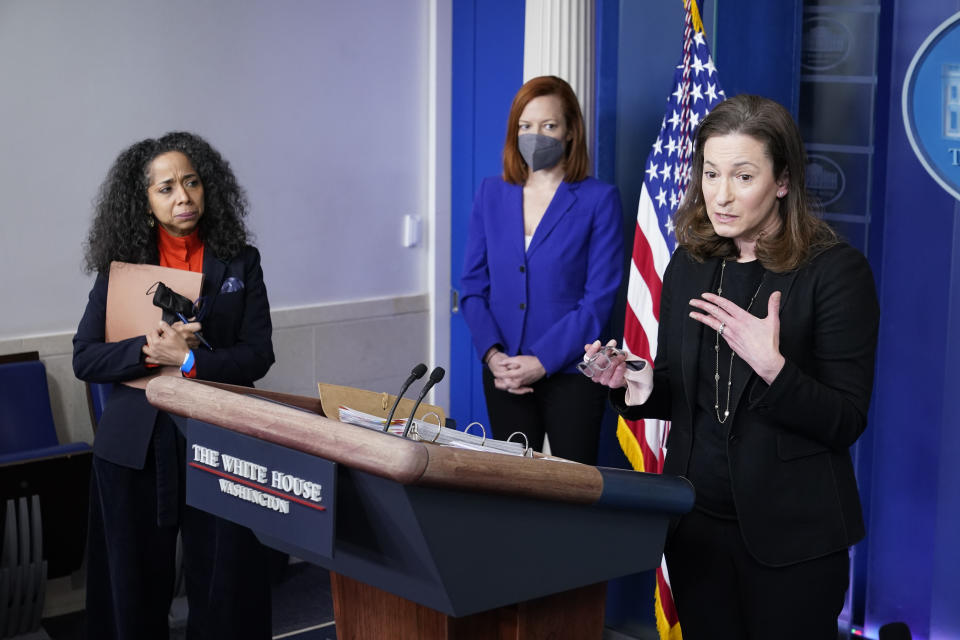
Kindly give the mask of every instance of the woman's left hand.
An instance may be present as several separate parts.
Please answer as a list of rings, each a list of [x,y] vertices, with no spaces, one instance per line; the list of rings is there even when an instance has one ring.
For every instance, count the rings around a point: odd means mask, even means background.
[[[165,322],[160,321],[156,329],[146,334],[147,344],[141,349],[146,356],[145,362],[149,364],[180,367],[190,349],[182,334]]]
[[[526,355],[518,355],[511,357],[507,357],[502,363],[504,368],[503,373],[496,375],[495,386],[514,394],[524,394],[533,392],[532,384],[546,375],[545,368],[536,356]]]
[[[780,322],[779,315],[781,292],[775,291],[769,296],[767,317],[762,319],[756,317],[729,300],[711,293],[702,293],[702,299],[691,299],[690,304],[703,312],[691,311],[690,317],[721,333],[722,337],[737,356],[744,360],[768,385],[774,380],[786,362],[779,350],[779,340]]]

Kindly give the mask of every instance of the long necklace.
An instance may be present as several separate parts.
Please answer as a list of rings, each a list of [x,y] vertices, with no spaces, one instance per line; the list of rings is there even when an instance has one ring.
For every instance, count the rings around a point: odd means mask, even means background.
[[[719,345],[721,333],[720,329],[716,330],[715,347],[715,411],[717,420],[720,424],[724,424],[730,413],[730,398],[732,383],[732,374],[733,362],[736,355],[731,347],[731,352],[728,369],[728,375],[726,395],[726,407],[721,418],[719,410]],[[746,308],[747,313],[749,313],[762,287],[766,273],[766,271],[764,271],[757,287]],[[721,271],[717,294],[718,296],[722,296],[722,290],[723,278],[725,270],[726,260],[722,260],[721,265]]]

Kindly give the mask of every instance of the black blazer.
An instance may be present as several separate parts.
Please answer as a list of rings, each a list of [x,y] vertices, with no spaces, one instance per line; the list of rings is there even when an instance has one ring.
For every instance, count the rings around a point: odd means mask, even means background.
[[[208,249],[204,250],[202,295],[205,309],[201,332],[215,351],[200,347],[195,350],[197,378],[247,386],[264,376],[274,361],[270,312],[258,251],[249,245],[230,261],[221,261]],[[145,366],[141,350],[146,342],[145,335],[110,344],[104,341],[108,276],[99,274],[89,296],[88,303],[74,339],[73,365],[75,374],[81,380],[98,383],[116,383],[149,375],[153,371]],[[143,468],[158,410],[147,402],[144,391],[119,384],[114,385],[100,421],[94,443],[94,454],[116,464],[138,469]]]
[[[769,387],[741,359],[735,359],[727,446],[732,489],[741,531],[748,550],[759,562],[772,566],[788,565],[847,548],[864,536],[864,524],[849,448],[865,429],[872,384],[879,317],[879,308],[872,274],[865,258],[849,245],[841,244],[828,249],[794,272],[779,274],[769,272],[754,307],[763,318],[770,293],[781,290],[780,349],[787,363]],[[611,393],[613,404],[627,418],[654,417],[671,421],[664,472],[684,476],[689,461],[701,339],[713,340],[712,329],[705,337],[703,325],[689,317],[689,300],[715,288],[720,259],[697,263],[683,248],[678,248],[665,271],[652,395],[643,406],[626,407],[622,388]]]

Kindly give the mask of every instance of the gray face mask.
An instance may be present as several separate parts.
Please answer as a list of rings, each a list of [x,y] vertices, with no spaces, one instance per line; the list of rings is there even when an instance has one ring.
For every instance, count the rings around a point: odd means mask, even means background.
[[[565,145],[564,141],[545,135],[528,133],[518,136],[518,150],[532,172],[555,166],[563,158],[565,151]]]

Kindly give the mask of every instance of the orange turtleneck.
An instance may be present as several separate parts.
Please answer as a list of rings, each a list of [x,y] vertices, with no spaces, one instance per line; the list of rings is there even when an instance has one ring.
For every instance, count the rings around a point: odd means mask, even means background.
[[[198,228],[186,236],[180,237],[173,236],[162,227],[158,225],[157,237],[160,266],[196,272],[202,272],[204,245],[200,237]],[[196,378],[196,363],[190,372],[182,375],[189,378]]]
[[[176,237],[167,232],[163,227],[158,225],[157,237],[159,254],[160,266],[185,270],[193,272],[202,272],[204,245],[199,235],[199,227],[185,237]]]

